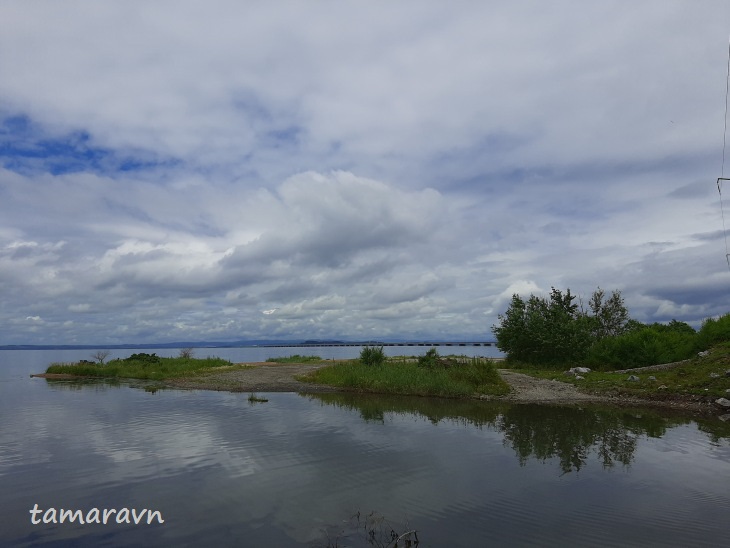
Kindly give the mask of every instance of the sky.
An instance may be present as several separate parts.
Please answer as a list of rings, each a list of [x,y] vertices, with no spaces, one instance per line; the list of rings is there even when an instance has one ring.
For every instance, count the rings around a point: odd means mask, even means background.
[[[291,2],[80,0],[57,2],[10,0],[0,3],[0,344],[109,344],[258,339],[386,339],[494,340],[492,330],[514,294],[547,296],[552,286],[588,298],[596,288],[620,291],[632,318],[644,322],[685,321],[698,328],[704,319],[730,312],[730,279],[722,207],[730,223],[730,183],[721,197],[715,181],[730,174],[730,152],[723,166],[730,4],[727,0],[626,2],[524,1]]]

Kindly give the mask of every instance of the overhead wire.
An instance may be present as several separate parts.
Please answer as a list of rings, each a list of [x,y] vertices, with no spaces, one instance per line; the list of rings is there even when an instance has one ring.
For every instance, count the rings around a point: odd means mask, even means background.
[[[726,152],[727,136],[728,106],[728,97],[730,93],[730,42],[729,40],[728,49],[728,55],[726,81],[725,111],[724,120],[723,146],[722,157],[721,176],[717,180],[717,185],[720,198],[721,213],[724,239],[726,251],[725,255],[729,271],[730,269],[730,250],[728,246],[728,240],[725,219],[722,192],[722,182],[730,180],[730,179],[724,177],[724,172]]]

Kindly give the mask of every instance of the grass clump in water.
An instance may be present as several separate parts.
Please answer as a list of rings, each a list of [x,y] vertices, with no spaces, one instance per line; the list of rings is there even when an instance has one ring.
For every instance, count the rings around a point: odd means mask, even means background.
[[[253,405],[253,404],[258,403],[264,403],[270,401],[266,398],[264,398],[259,396],[255,393],[251,393],[248,398],[249,403]]]
[[[509,392],[509,387],[500,377],[493,362],[486,358],[463,358],[454,360],[452,367],[439,367],[429,368],[400,360],[389,360],[379,365],[368,365],[361,360],[353,360],[322,368],[301,377],[302,381],[328,385],[348,390],[388,394],[449,397],[470,397],[483,394],[490,395],[501,395]]]
[[[107,378],[133,378],[138,379],[161,380],[188,376],[200,373],[216,368],[231,367],[232,363],[228,360],[215,357],[209,357],[200,359],[194,358],[175,357],[167,358],[149,354],[139,353],[124,359],[114,359],[105,364],[89,362],[85,360],[70,364],[56,363],[52,364],[47,368],[46,373],[53,374],[65,374],[79,376]]]

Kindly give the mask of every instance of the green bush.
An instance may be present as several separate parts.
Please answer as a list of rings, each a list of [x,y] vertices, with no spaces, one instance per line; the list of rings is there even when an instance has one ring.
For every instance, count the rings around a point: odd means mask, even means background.
[[[620,336],[601,339],[592,345],[585,360],[587,365],[600,369],[620,369],[646,366],[679,361],[690,358],[694,354],[696,345],[696,334],[691,327],[681,322],[675,322],[669,325],[655,324],[631,331]],[[689,327],[688,331],[684,326]]]
[[[131,363],[138,363],[144,365],[149,365],[158,364],[161,362],[161,358],[154,353],[153,354],[141,353],[136,353],[123,360],[124,362]]]
[[[730,341],[730,313],[721,316],[717,319],[709,318],[704,321],[697,335],[696,348],[698,351],[705,350],[716,344]]]
[[[367,366],[380,366],[385,363],[386,357],[382,346],[378,347],[374,346],[366,346],[361,350],[360,359],[361,363]]]
[[[436,348],[431,348],[423,355],[418,357],[418,367],[424,367],[433,368],[439,365],[440,361],[440,356]]]

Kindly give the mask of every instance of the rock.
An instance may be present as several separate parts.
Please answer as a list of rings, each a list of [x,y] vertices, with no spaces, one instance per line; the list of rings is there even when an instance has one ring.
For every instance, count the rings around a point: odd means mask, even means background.
[[[652,381],[656,381],[656,377],[654,376],[650,376],[649,375],[648,380]]]
[[[720,415],[718,418],[723,421],[726,422],[730,421],[730,414],[722,414],[724,415]]]
[[[658,388],[658,390],[665,390],[669,388],[665,385],[660,385]]]
[[[572,375],[585,374],[591,372],[591,369],[586,367],[574,367],[565,372],[566,375]]]
[[[730,400],[729,400],[725,398],[720,398],[714,402],[716,403],[716,404],[721,406],[730,408]]]
[[[717,373],[712,372],[712,373],[709,374],[710,378],[716,379],[714,378],[720,378],[720,375]]]
[[[634,375],[630,375],[627,380],[628,381],[635,382],[639,382],[640,380],[640,378],[638,376]]]
[[[576,375],[575,378],[577,380],[584,380],[584,377],[580,375]]]
[[[564,375],[569,376],[574,376],[577,374],[574,371],[570,370],[564,372]]]
[[[725,393],[730,395],[730,389],[727,389],[726,391],[727,392]]]
[[[730,377],[730,370],[726,370],[725,373],[725,377]]]
[[[707,357],[709,354],[710,353],[709,350],[705,350],[707,351],[702,351],[698,353],[698,356],[701,357]]]

